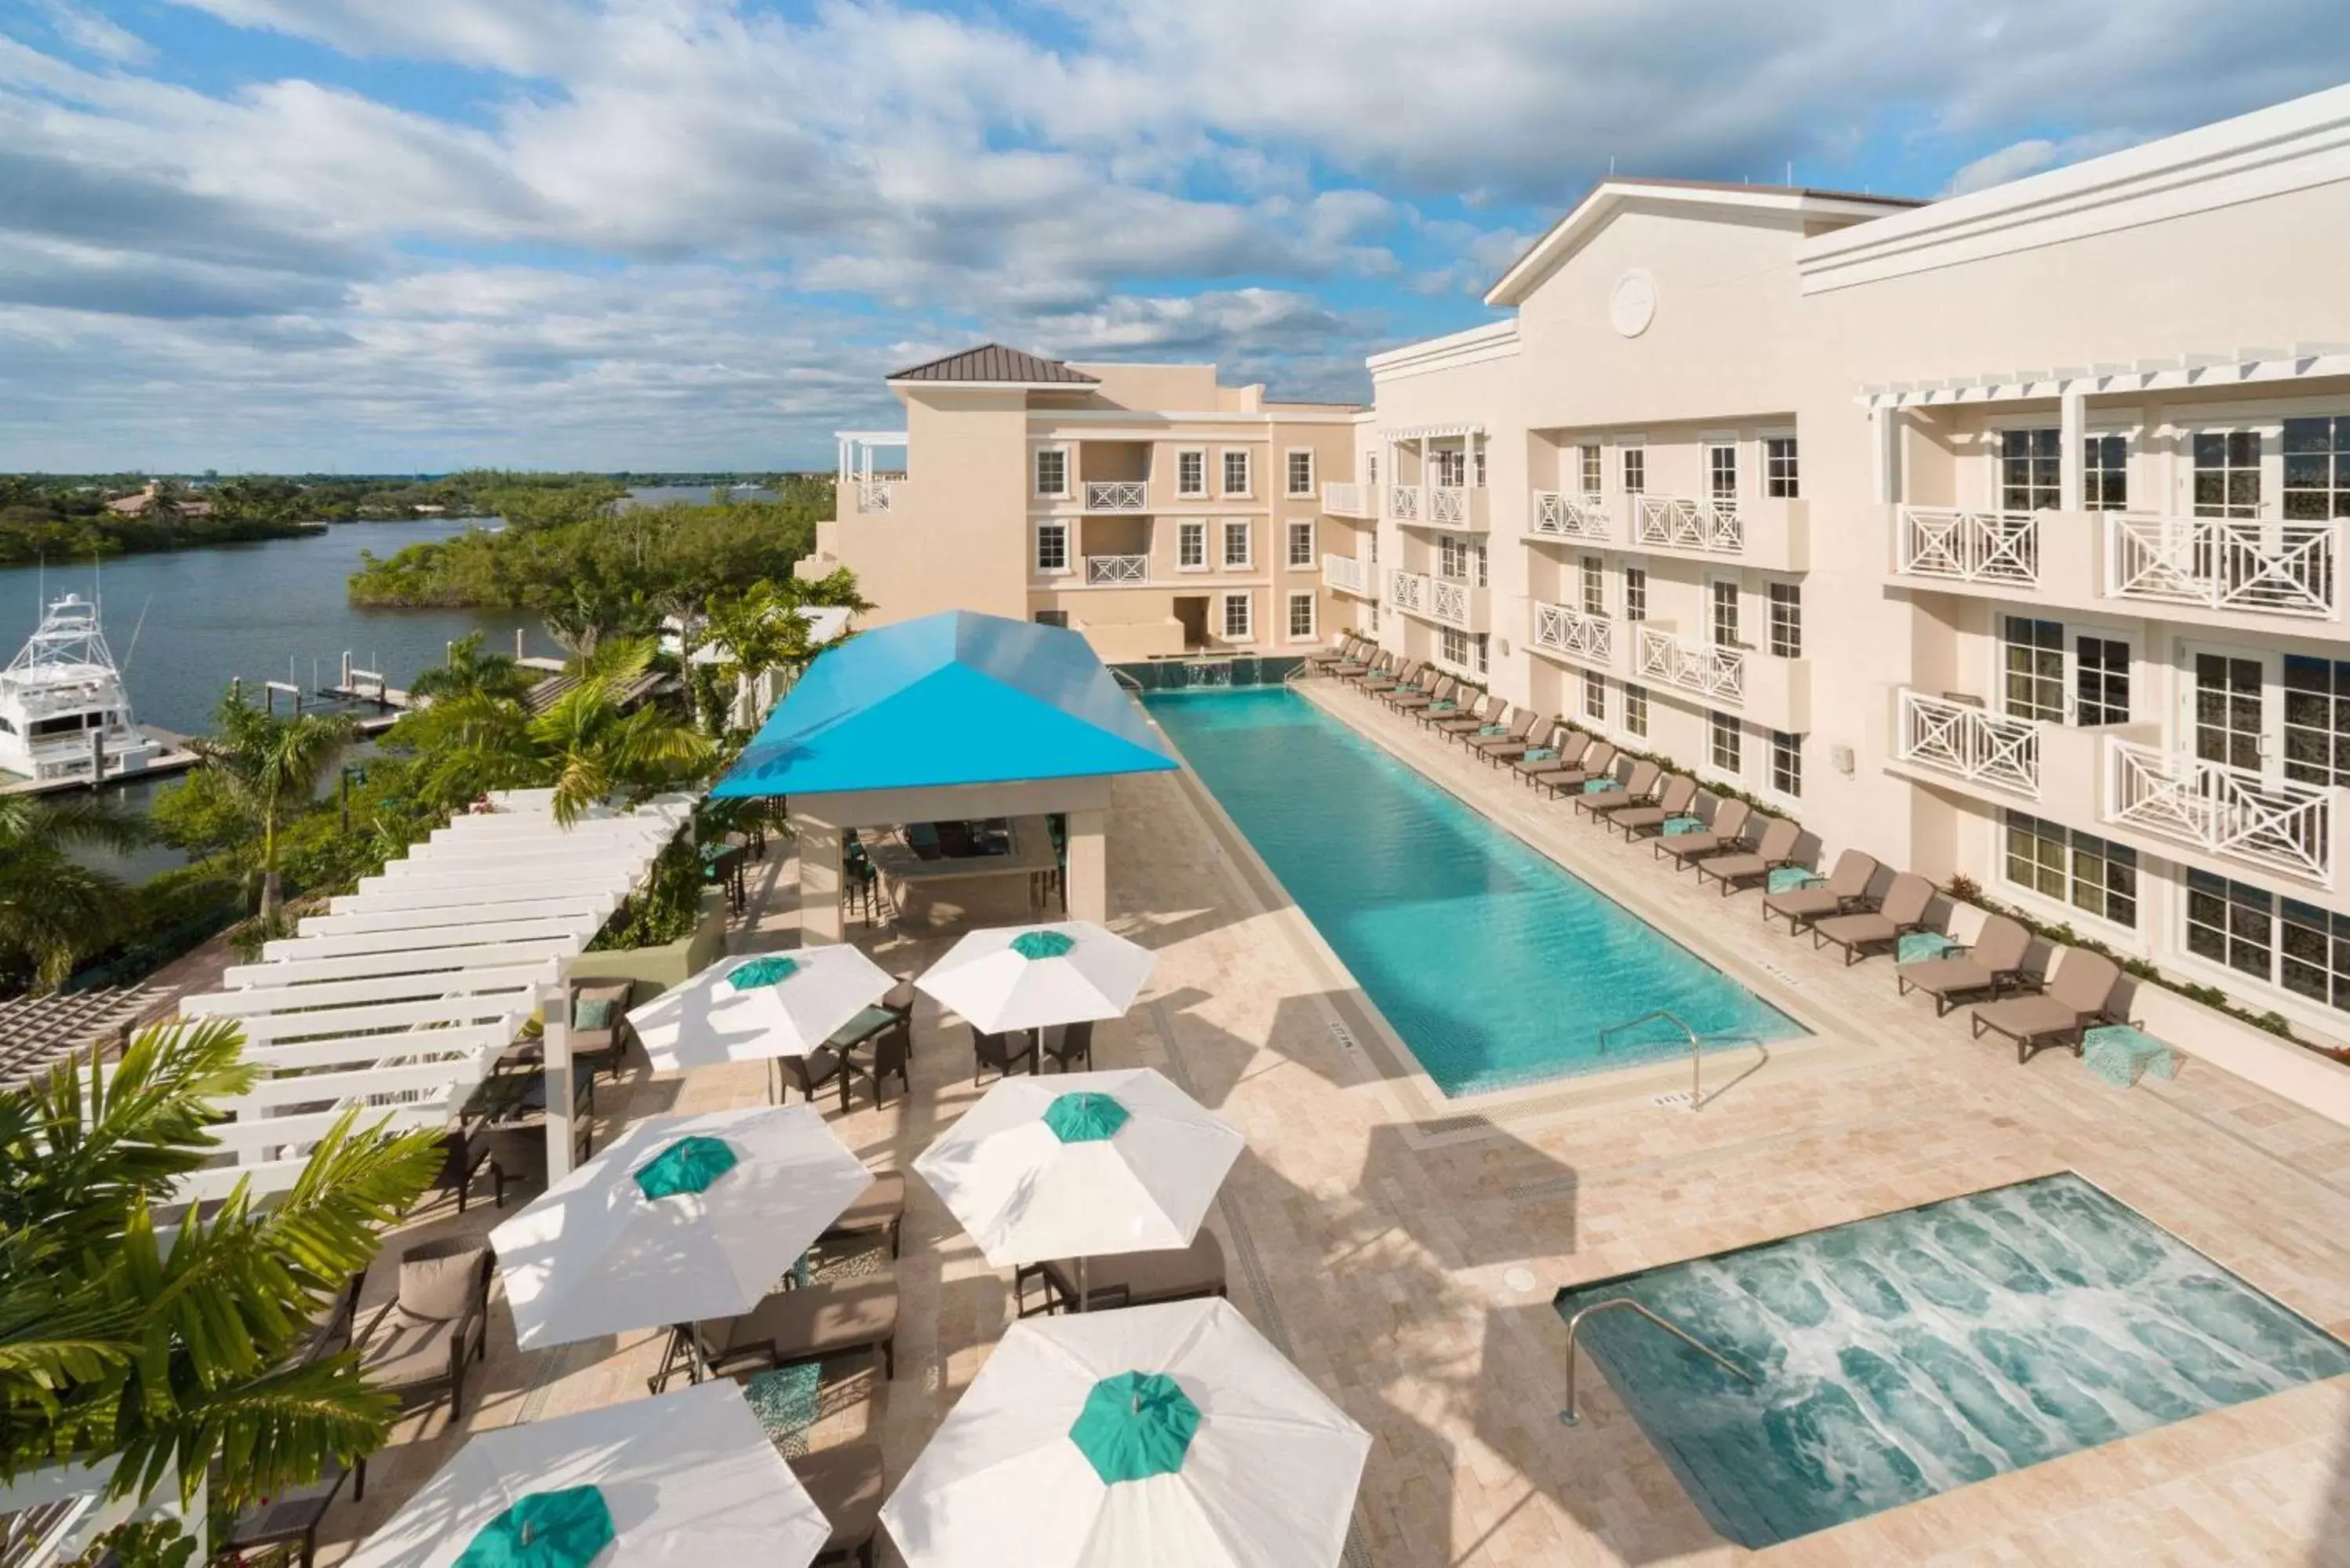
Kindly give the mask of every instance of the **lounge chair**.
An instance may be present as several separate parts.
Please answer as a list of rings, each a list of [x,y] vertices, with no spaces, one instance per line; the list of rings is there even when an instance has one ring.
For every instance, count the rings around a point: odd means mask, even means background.
[[[1397,665],[1397,657],[1392,652],[1381,650],[1367,664],[1360,666],[1342,666],[1336,675],[1343,684],[1355,684],[1367,679],[1375,679],[1385,675]]]
[[[1426,721],[1429,727],[1448,738],[1460,733],[1472,734],[1488,725],[1497,723],[1507,710],[1507,704],[1498,697],[1487,696],[1460,713],[1431,718]]]
[[[1584,751],[1577,766],[1536,776],[1531,782],[1551,799],[1573,792],[1581,792],[1586,783],[1609,775],[1617,758],[1617,748],[1607,741],[1595,741]]]
[[[627,1039],[625,1017],[634,988],[629,980],[581,980],[570,982],[571,1029],[569,1042],[575,1071],[588,1072],[591,1081],[597,1074],[617,1077]],[[591,1028],[581,1022],[582,1011],[601,1003],[603,1023]]]
[[[892,1270],[771,1293],[746,1314],[691,1325],[699,1375],[723,1376],[804,1365],[849,1355],[869,1353],[879,1355],[885,1378],[894,1378],[894,1339],[899,1319],[899,1288]]]
[[[1856,911],[1867,904],[1866,890],[1880,867],[1876,858],[1856,849],[1843,850],[1825,884],[1767,894],[1762,903],[1762,918],[1766,925],[1774,914],[1788,919],[1791,934],[1798,933],[1815,919]]]
[[[1336,665],[1330,667],[1328,673],[1336,678],[1342,678],[1350,672],[1359,672],[1367,669],[1381,656],[1376,642],[1359,639],[1357,642]]]
[[[1498,737],[1463,737],[1472,753],[1496,766],[1513,760],[1535,745],[1532,737],[1541,726],[1556,722],[1553,718],[1537,718],[1531,710],[1521,710],[1506,733]]]
[[[1651,841],[1654,857],[1673,860],[1676,870],[1687,868],[1714,855],[1744,853],[1753,846],[1748,835],[1752,811],[1743,801],[1709,796],[1700,793],[1697,815],[1705,816],[1704,803],[1709,799],[1715,801],[1707,829],[1688,834],[1661,836]]]
[[[1582,755],[1591,742],[1591,737],[1562,722],[1555,727],[1544,744],[1521,754],[1510,766],[1520,780],[1530,784],[1538,777],[1575,768]],[[1547,756],[1534,756],[1536,751],[1549,752]]]
[[[1895,971],[1898,993],[1906,996],[1914,988],[1934,998],[1938,1018],[1962,1001],[1987,992],[1995,1002],[2003,989],[2028,985],[2022,967],[2031,943],[2031,933],[2017,921],[1996,916],[1987,919],[1973,945],[1939,958],[1899,964]]]
[[[1803,833],[1798,825],[1786,819],[1763,818],[1756,833],[1752,851],[1709,857],[1696,863],[1700,887],[1710,879],[1718,883],[1724,898],[1741,887],[1764,880],[1772,870],[1794,864],[1794,855]]]
[[[2012,997],[1976,1007],[1970,1016],[1974,1037],[1980,1038],[1987,1030],[2015,1041],[2019,1064],[2027,1062],[2038,1050],[2052,1045],[2068,1045],[2077,1057],[2084,1053],[2084,1032],[2091,1023],[2124,1021],[2111,1012],[2114,994],[2124,977],[2113,960],[2081,948],[2059,949],[2042,995]]]
[[[1498,714],[1503,705],[1498,698],[1483,695],[1471,697],[1465,685],[1455,692],[1451,705],[1433,704],[1414,715],[1424,728],[1437,729],[1448,722],[1469,720],[1482,725],[1491,716]]]
[[[1395,689],[1381,694],[1382,702],[1392,710],[1405,711],[1422,709],[1434,702],[1449,701],[1460,684],[1455,678],[1446,674],[1436,679],[1433,682]]]
[[[1477,741],[1492,738],[1487,732],[1493,732],[1502,736],[1516,738],[1531,731],[1534,717],[1530,710],[1499,703],[1492,716],[1482,724],[1472,728],[1451,725],[1439,725],[1448,742],[1457,741],[1471,746]]]
[[[1350,661],[1354,651],[1361,646],[1363,640],[1350,634],[1341,639],[1335,647],[1305,655],[1302,663],[1310,673],[1324,674],[1339,665]]]
[[[1367,693],[1378,694],[1409,685],[1416,681],[1427,667],[1423,661],[1412,660],[1393,669],[1384,674],[1367,675],[1355,682],[1358,691]]]
[[[1038,1071],[1035,1033],[1032,1031],[1024,1030],[988,1033],[972,1025],[971,1031],[974,1061],[974,1082],[975,1085],[985,1069],[993,1066],[1001,1076],[1010,1076],[1014,1067],[1024,1060],[1031,1075]]]
[[[886,1241],[891,1258],[899,1257],[907,1186],[904,1173],[895,1170],[875,1172],[873,1183],[816,1239],[819,1244],[842,1243],[867,1237],[879,1237]]]
[[[452,1425],[461,1419],[466,1364],[485,1356],[489,1289],[494,1262],[490,1248],[477,1237],[455,1237],[421,1243],[400,1252],[395,1294],[355,1337],[361,1369],[371,1387],[398,1396],[402,1408],[429,1407],[446,1394]]]
[[[1647,805],[1654,795],[1663,774],[1657,763],[1642,759],[1619,759],[1614,767],[1620,787],[1615,790],[1580,794],[1572,798],[1573,808],[1579,814],[1590,815],[1596,819],[1611,812]]]
[[[1832,942],[1842,950],[1847,967],[1872,950],[1893,947],[1902,934],[1922,929],[1936,891],[1931,882],[1914,873],[1903,873],[1893,878],[1877,910],[1840,915],[1814,920],[1811,926],[1815,950]]]
[[[255,1558],[283,1562],[284,1558],[269,1556],[274,1551],[289,1549],[301,1568],[313,1568],[319,1532],[348,1473],[343,1466],[329,1458],[317,1481],[287,1487],[253,1503],[227,1528],[217,1562],[241,1563]],[[109,1555],[100,1560],[111,1563],[118,1560]]]
[[[879,1445],[865,1443],[828,1448],[786,1460],[829,1527],[831,1532],[813,1561],[816,1566],[855,1563],[859,1568],[873,1568],[884,1487],[883,1454]]]
[[[1665,779],[1652,804],[1627,803],[1612,806],[1601,802],[1591,808],[1607,826],[1624,833],[1627,840],[1663,831],[1664,823],[1688,814],[1699,789],[1695,780],[1685,775],[1675,775]]]
[[[1084,1267],[1086,1310],[1096,1311],[1227,1295],[1225,1259],[1215,1234],[1202,1228],[1189,1248],[1088,1257]],[[1019,1316],[1066,1310],[1078,1303],[1079,1267],[1075,1259],[1034,1264],[1015,1276],[1015,1307]],[[1027,1286],[1041,1281],[1045,1288],[1042,1304],[1031,1307],[1027,1299]]]

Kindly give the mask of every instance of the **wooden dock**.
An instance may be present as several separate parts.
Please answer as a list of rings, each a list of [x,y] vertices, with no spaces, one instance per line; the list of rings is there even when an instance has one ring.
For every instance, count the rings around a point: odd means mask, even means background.
[[[140,767],[127,771],[118,766],[106,771],[95,787],[105,788],[181,774],[196,765],[201,760],[191,738],[155,725],[141,723],[135,727],[166,749]],[[37,780],[0,773],[0,794],[46,795],[92,789],[89,779],[78,776]]]

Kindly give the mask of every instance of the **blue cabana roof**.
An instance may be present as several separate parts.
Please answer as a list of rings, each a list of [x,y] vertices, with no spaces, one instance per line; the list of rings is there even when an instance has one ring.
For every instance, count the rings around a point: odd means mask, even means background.
[[[951,611],[864,632],[817,658],[712,793],[732,797],[838,793],[1097,776],[1174,769],[1178,763],[1078,632],[965,611]]]

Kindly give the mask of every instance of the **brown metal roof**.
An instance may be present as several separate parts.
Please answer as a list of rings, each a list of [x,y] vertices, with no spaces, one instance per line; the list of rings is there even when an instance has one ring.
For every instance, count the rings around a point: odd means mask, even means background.
[[[1098,385],[1097,379],[1071,369],[1069,365],[993,342],[891,373],[889,381],[981,382],[1024,384]]]

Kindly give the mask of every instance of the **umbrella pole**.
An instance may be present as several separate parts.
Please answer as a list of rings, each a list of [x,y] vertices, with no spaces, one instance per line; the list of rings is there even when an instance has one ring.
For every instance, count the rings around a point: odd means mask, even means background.
[[[1078,1299],[1076,1310],[1081,1314],[1089,1310],[1089,1291],[1087,1283],[1087,1261],[1086,1256],[1081,1254],[1078,1260],[1079,1287]]]

